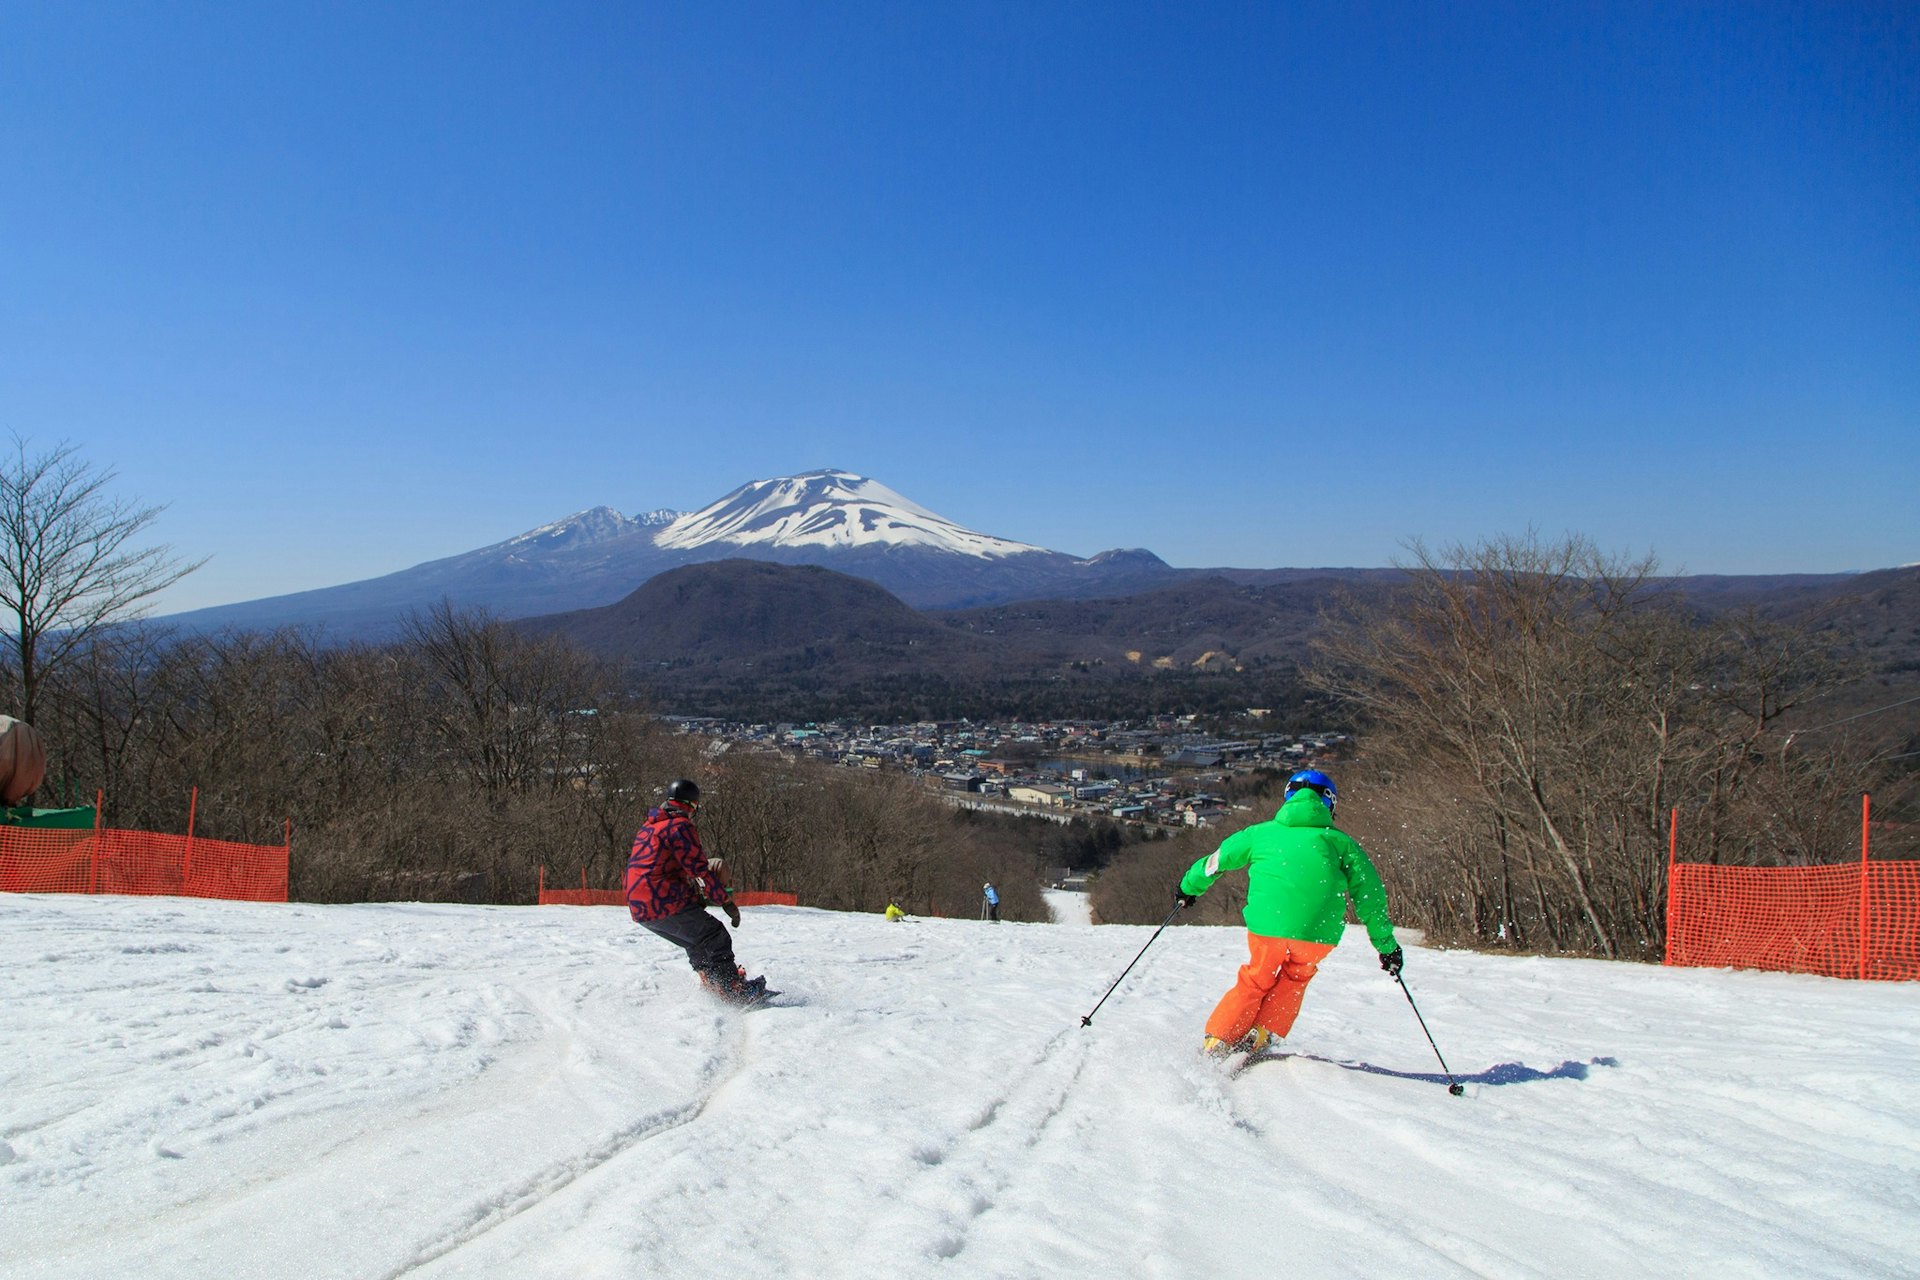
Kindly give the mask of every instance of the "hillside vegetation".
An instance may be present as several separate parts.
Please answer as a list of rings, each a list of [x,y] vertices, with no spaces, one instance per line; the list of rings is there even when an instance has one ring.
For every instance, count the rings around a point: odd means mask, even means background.
[[[1213,577],[1110,599],[1037,601],[953,611],[915,611],[872,582],[819,567],[734,559],[662,572],[614,605],[516,622],[532,637],[564,637],[619,669],[630,684],[666,710],[744,720],[865,719],[896,722],[925,718],[1114,718],[1173,712],[1223,712],[1253,705],[1287,710],[1307,699],[1296,666],[1339,579],[1316,577],[1253,586]]]
[[[562,641],[533,639],[496,620],[443,607],[412,618],[401,641],[378,647],[327,648],[293,633],[184,638],[129,629],[97,643],[52,686],[39,728],[51,749],[42,805],[103,795],[108,825],[165,831],[183,828],[190,791],[199,789],[196,830],[205,837],[278,844],[287,817],[293,821],[292,895],[314,901],[440,900],[515,903],[532,902],[542,865],[561,883],[617,888],[633,833],[672,777],[694,777],[711,796],[700,823],[712,850],[728,858],[737,887],[795,890],[812,906],[878,911],[897,898],[919,912],[970,913],[987,879],[1003,886],[1003,913],[1010,919],[1045,919],[1034,856],[1015,841],[988,839],[938,799],[903,783],[742,754],[714,755],[704,740],[675,733],[617,691],[609,670]]]
[[[1653,572],[1652,561],[1621,562],[1576,537],[1552,544],[1525,537],[1419,554],[1404,585],[1387,598],[1345,597],[1317,631],[1308,682],[1355,716],[1364,753],[1342,771],[1341,822],[1368,846],[1393,891],[1395,917],[1440,941],[1641,958],[1659,955],[1664,943],[1670,823],[1677,812],[1684,861],[1746,865],[1802,865],[1858,857],[1860,792],[1871,791],[1887,824],[1875,836],[1881,858],[1920,855],[1912,817],[1919,718],[1900,670],[1873,659],[1904,642],[1894,621],[1915,575],[1894,575],[1873,595],[1788,622],[1784,610],[1701,610]],[[1181,868],[1224,834],[1212,832],[1164,846],[1144,845],[1103,876],[1094,904],[1101,918],[1143,922],[1159,918]],[[1271,816],[1278,789],[1260,797],[1239,824]]]
[[[1614,563],[1577,539],[1553,545],[1511,540],[1420,558],[1395,584],[1208,580],[1116,601],[1047,602],[944,615],[918,614],[874,585],[820,568],[733,561],[665,573],[613,608],[518,625],[444,605],[414,615],[392,644],[330,647],[301,632],[189,635],[136,626],[96,634],[44,683],[38,722],[52,765],[39,804],[104,797],[109,824],[177,832],[197,787],[197,831],[209,837],[274,843],[294,820],[293,894],[310,900],[530,901],[542,865],[560,882],[616,886],[631,835],[670,777],[693,776],[711,795],[702,826],[743,887],[793,889],[815,906],[969,915],[985,879],[1001,885],[1010,919],[1041,919],[1040,867],[1099,872],[1094,909],[1107,922],[1161,919],[1179,870],[1222,837],[1217,827],[1168,842],[1102,821],[1066,827],[962,816],[910,781],[728,750],[665,728],[655,711],[725,706],[758,720],[817,706],[885,709],[893,721],[960,715],[1106,717],[1265,706],[1359,729],[1360,756],[1342,767],[1343,821],[1368,844],[1390,885],[1398,919],[1445,941],[1621,956],[1653,955],[1662,943],[1667,817],[1681,810],[1684,858],[1765,865],[1828,860],[1857,851],[1858,793],[1874,792],[1881,856],[1912,856],[1919,719],[1913,709],[1917,569],[1863,576],[1859,596],[1739,600],[1729,588],[1709,609],[1643,564]],[[1266,817],[1279,800],[1269,777],[1234,784],[1240,823]],[[1207,918],[1231,919],[1235,889],[1208,898]]]

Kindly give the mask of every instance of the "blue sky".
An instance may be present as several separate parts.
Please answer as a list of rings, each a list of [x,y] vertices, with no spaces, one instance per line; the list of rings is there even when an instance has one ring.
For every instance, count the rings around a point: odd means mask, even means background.
[[[1843,571],[1920,561],[1920,13],[1912,5],[204,4],[12,4],[0,16],[0,426],[40,446],[72,441],[131,497],[168,505],[154,536],[208,565],[160,602],[183,609],[356,580],[482,546],[588,506],[695,509],[745,481],[832,465],[867,474],[962,525],[1079,554],[1144,545],[1178,566],[1381,565],[1417,536],[1437,545],[1523,531],[1572,532],[1687,572]]]

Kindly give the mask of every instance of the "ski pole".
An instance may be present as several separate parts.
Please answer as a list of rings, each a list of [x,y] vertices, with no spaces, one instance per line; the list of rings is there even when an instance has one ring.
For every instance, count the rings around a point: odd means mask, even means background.
[[[1440,1063],[1449,1085],[1448,1092],[1454,1096],[1461,1096],[1464,1092],[1464,1086],[1457,1082],[1448,1068],[1410,992],[1400,975],[1397,973],[1393,976],[1405,995]]]
[[[1082,1027],[1089,1026],[1094,1015],[1155,940],[1185,906],[1185,902],[1177,902],[1174,908],[1134,958],[1114,981],[1093,1008],[1081,1020]]]

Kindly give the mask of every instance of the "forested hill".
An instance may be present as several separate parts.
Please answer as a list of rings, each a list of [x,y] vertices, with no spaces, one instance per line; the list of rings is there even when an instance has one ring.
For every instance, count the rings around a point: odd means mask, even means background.
[[[671,569],[612,606],[522,621],[516,625],[532,636],[562,635],[619,666],[672,710],[706,714],[820,718],[853,713],[879,717],[1030,712],[1055,716],[1135,714],[1163,709],[1223,709],[1296,699],[1295,670],[1318,613],[1339,583],[1324,578],[1251,587],[1215,577],[1110,600],[1037,602],[959,611],[914,611],[875,584],[822,568],[732,560]]]
[[[1059,716],[1136,714],[1170,708],[1208,710],[1297,704],[1303,695],[1295,678],[1327,611],[1351,600],[1378,606],[1405,580],[1398,572],[1250,575],[1225,573],[1107,599],[1030,601],[954,611],[916,611],[872,582],[816,566],[734,559],[670,569],[611,606],[525,620],[516,624],[532,635],[563,635],[622,668],[674,711],[764,718],[1035,713]],[[1861,575],[1675,579],[1662,583],[1707,616],[1748,609],[1775,621],[1807,619],[1885,679],[1898,681],[1920,670],[1920,566]]]

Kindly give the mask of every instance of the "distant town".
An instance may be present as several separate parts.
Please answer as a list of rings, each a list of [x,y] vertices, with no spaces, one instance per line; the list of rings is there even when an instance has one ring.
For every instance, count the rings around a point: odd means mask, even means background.
[[[1143,721],[1058,720],[1002,723],[950,720],[895,724],[805,723],[743,723],[703,717],[667,716],[682,732],[697,733],[733,747],[770,751],[845,767],[895,771],[916,779],[957,806],[1040,817],[1065,823],[1078,816],[1165,827],[1204,827],[1219,823],[1237,807],[1228,800],[1229,780],[1263,771],[1289,773],[1341,749],[1349,739],[1342,733],[1265,734],[1228,740],[1201,732],[1195,716],[1165,716]],[[1250,708],[1245,717],[1254,724],[1268,716],[1264,710]]]

